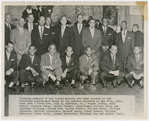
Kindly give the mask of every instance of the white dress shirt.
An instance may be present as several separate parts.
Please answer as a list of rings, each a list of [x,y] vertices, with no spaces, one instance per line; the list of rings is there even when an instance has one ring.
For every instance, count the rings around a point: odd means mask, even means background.
[[[102,26],[103,30],[103,32],[106,32],[107,30],[107,26]]]
[[[34,58],[36,56],[32,56],[30,55],[31,60],[31,64],[33,64]]]
[[[111,53],[112,63],[113,61],[113,67],[115,63],[115,59],[116,55],[112,55]]]
[[[81,24],[79,23],[78,22],[77,26],[79,34],[81,33],[82,27],[83,26],[81,22]]]
[[[49,54],[50,62],[50,67],[52,64],[53,58],[54,57]]]
[[[61,36],[62,38],[66,27],[66,24],[65,26],[61,26]]]
[[[23,33],[23,26],[22,29],[19,25],[18,27],[20,31],[21,36]]]
[[[66,64],[68,65],[70,61],[71,58],[70,58],[66,56]]]
[[[127,34],[127,30],[122,30],[122,36],[123,44],[125,42],[126,34]]]
[[[46,28],[49,29],[50,29],[50,26],[45,25]]]
[[[94,36],[94,32],[95,28],[93,28],[89,27],[91,33],[92,39]]]
[[[40,35],[41,40],[42,39],[44,28],[44,26],[40,26],[40,24],[38,27]]]
[[[33,29],[33,23],[29,23],[28,21],[28,30],[31,32]]]
[[[7,26],[7,28],[8,26],[11,31],[11,27],[10,24],[9,24],[5,22],[5,23]]]
[[[9,53],[6,51],[7,58],[9,61],[10,55],[12,53]]]

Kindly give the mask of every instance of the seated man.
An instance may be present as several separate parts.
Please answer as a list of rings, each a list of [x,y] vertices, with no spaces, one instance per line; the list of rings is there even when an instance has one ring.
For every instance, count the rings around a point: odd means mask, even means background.
[[[36,55],[35,54],[37,50],[35,46],[34,45],[30,45],[29,48],[28,54],[25,54],[23,55],[19,64],[20,78],[21,85],[20,92],[24,92],[24,84],[25,82],[29,82],[31,85],[31,89],[35,88],[34,87],[34,86],[38,87],[41,83],[42,85],[43,79],[41,75],[40,77],[41,72],[40,67],[40,58]]]
[[[130,87],[131,88],[132,88],[134,84],[138,82],[140,84],[140,88],[142,89],[144,85],[144,57],[142,52],[141,51],[141,46],[136,45],[134,48],[133,53],[128,56],[127,61],[126,70],[127,74],[125,76],[127,80]]]
[[[91,83],[90,87],[93,91],[94,90],[96,89],[95,85],[97,76],[98,74],[97,69],[98,71],[99,67],[96,55],[92,54],[92,50],[90,46],[86,46],[88,47],[85,47],[85,54],[80,57],[79,60],[80,77],[81,83],[80,88],[84,88],[84,84],[83,86],[85,80],[87,79],[91,80],[92,85]]]
[[[108,80],[112,80],[113,81],[112,85],[114,88],[117,87],[117,82],[120,86],[122,79],[123,81],[124,74],[120,71],[121,67],[121,64],[119,59],[117,55],[117,47],[116,45],[112,45],[110,49],[110,53],[105,55],[102,60],[101,65],[101,71],[102,69],[101,77],[103,85],[103,89],[104,88],[108,86],[106,85]]]
[[[75,83],[77,75],[78,63],[78,61],[76,57],[74,57],[76,56],[71,54],[73,54],[73,50],[71,46],[68,46],[65,51],[66,55],[61,57],[62,65],[63,74],[62,75],[62,79],[65,86],[67,86],[69,80],[70,82],[71,80],[71,86],[73,89],[76,88]]]
[[[62,70],[61,66],[62,66],[61,60],[60,59],[60,55],[57,51],[56,49],[56,45],[55,44],[51,44],[48,48],[48,51],[50,51],[46,53],[41,56],[41,64],[40,62],[41,67],[42,75],[44,79],[44,83],[43,83],[44,85],[46,81],[51,81],[55,83],[56,85],[56,89],[57,87],[60,91],[62,89],[60,85],[59,84],[61,80]]]
[[[9,84],[8,89],[13,90],[11,91],[16,91],[16,84],[18,80],[19,76],[19,72],[17,70],[17,55],[15,51],[13,51],[14,44],[12,43],[14,42],[9,41],[6,46],[5,53],[5,77],[6,83],[8,82]]]

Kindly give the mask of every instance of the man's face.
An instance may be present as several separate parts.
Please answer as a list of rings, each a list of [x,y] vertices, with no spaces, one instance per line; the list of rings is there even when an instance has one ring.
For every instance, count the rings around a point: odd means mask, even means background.
[[[32,56],[34,56],[36,51],[37,51],[35,47],[34,46],[30,46],[32,47],[29,47],[29,54]]]
[[[21,18],[20,20],[19,18],[18,24],[21,28],[22,27],[24,26],[25,22],[23,18]]]
[[[6,51],[9,53],[11,53],[13,49],[13,47],[14,45],[10,43],[9,42],[7,46],[6,44]]]
[[[103,26],[107,26],[108,22],[107,19],[103,19],[103,24],[102,22]]]
[[[65,26],[67,21],[66,17],[62,17],[61,21],[60,21],[63,26]]]
[[[31,9],[31,6],[27,6],[28,9]]]
[[[86,54],[89,58],[92,54],[92,52],[91,48],[87,48],[86,53]]]
[[[33,23],[34,19],[34,16],[33,15],[29,15],[28,17],[28,21],[29,23]]]
[[[65,54],[69,57],[71,57],[71,56],[73,53],[73,51],[71,47],[68,47],[65,52],[67,53]]]
[[[49,26],[50,26],[51,22],[51,18],[46,18],[46,25]]]
[[[83,19],[83,16],[81,15],[79,15],[77,19],[78,22],[81,23],[82,23]]]
[[[110,50],[110,51],[112,55],[116,55],[117,51],[117,46],[112,46]]]
[[[122,30],[126,30],[127,28],[127,24],[124,22],[122,22],[121,26]]]
[[[42,26],[45,24],[45,18],[44,17],[40,17],[39,20],[39,25]]]
[[[136,55],[140,54],[141,50],[139,46],[138,48],[137,45],[134,49],[134,54]]]
[[[94,28],[95,26],[95,20],[90,20],[89,24],[91,28]]]
[[[11,20],[11,16],[10,15],[6,15],[5,18],[6,23],[10,24]]]
[[[136,32],[137,30],[136,26],[133,26],[132,29],[133,32]]]
[[[99,23],[99,21],[96,21],[95,24],[98,25]]]
[[[53,56],[56,52],[56,47],[53,45],[52,45],[48,48],[50,55],[52,55]]]

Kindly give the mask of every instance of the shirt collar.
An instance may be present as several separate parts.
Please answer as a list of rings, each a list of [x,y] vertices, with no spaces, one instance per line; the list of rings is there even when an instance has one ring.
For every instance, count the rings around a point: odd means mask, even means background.
[[[9,25],[6,21],[5,23],[7,26],[10,25],[10,23]]]
[[[45,25],[46,28],[50,29],[50,26]]]

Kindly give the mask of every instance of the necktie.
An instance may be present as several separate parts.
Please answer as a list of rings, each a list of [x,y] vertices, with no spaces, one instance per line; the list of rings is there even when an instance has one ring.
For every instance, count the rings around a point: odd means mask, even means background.
[[[61,37],[63,37],[64,31],[64,26],[62,26],[61,31]]]
[[[81,24],[79,24],[79,35],[81,32]]]
[[[11,27],[9,23],[8,26],[8,27],[11,32]]]
[[[42,40],[43,32],[43,27],[40,27],[41,31],[40,32],[41,41]]]
[[[50,65],[52,65],[53,57],[52,55],[50,59],[52,59],[50,61]]]
[[[32,28],[32,23],[30,23],[30,33],[32,31],[33,27]]]
[[[125,31],[123,31],[124,36],[125,35]]]
[[[23,28],[20,29],[21,37],[23,34]]]
[[[113,66],[114,68],[115,60],[115,56],[113,54],[112,57]]]
[[[93,31],[93,28],[91,28],[91,29],[92,39],[94,35]]]
[[[33,56],[29,56],[31,57],[31,64],[33,64]]]
[[[106,35],[106,27],[104,27],[104,35]]]

